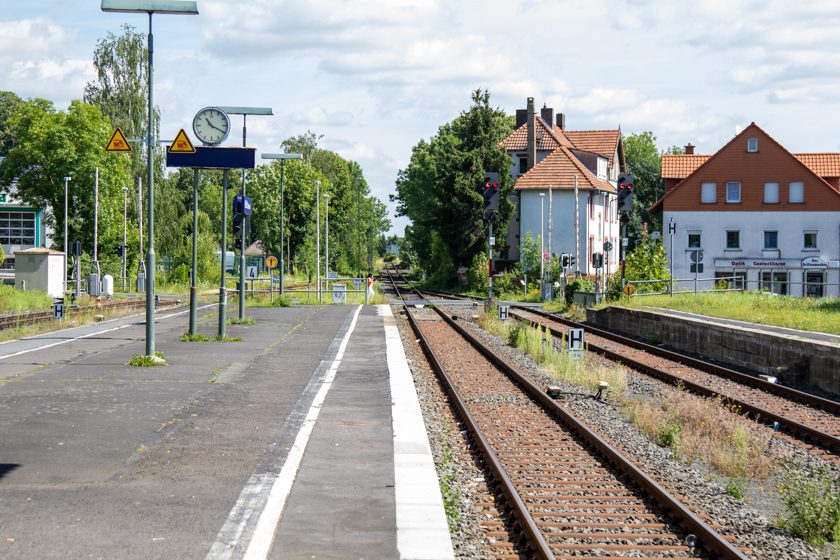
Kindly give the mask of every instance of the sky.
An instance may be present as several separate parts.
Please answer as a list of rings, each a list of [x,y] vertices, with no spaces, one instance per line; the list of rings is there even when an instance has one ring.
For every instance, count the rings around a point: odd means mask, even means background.
[[[713,153],[749,122],[755,122],[793,152],[840,151],[840,32],[840,5],[834,0],[811,0],[808,4],[786,0],[446,0],[198,0],[199,16],[163,15],[154,16],[155,62],[154,100],[162,112],[162,137],[173,137],[181,127],[191,133],[192,116],[201,108],[214,105],[272,107],[275,116],[248,118],[248,144],[261,152],[279,152],[281,140],[310,130],[322,136],[320,146],[360,163],[373,193],[388,205],[394,233],[401,235],[407,221],[394,216],[394,204],[388,201],[399,170],[407,167],[413,146],[467,109],[473,89],[489,89],[492,104],[512,114],[532,95],[539,108],[545,104],[566,115],[567,129],[621,129],[626,135],[651,130],[660,149],[693,143],[698,153]],[[146,15],[103,13],[98,0],[0,0],[0,90],[49,99],[62,109],[83,94],[84,85],[95,78],[91,57],[98,40],[127,23],[146,34],[148,22]],[[241,144],[241,117],[233,116],[230,145]]]

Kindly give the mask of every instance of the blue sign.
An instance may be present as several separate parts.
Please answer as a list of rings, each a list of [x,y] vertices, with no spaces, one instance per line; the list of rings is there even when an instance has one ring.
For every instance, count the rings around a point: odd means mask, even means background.
[[[233,203],[233,208],[235,213],[246,215],[252,215],[252,202],[250,198],[245,195],[243,204],[243,195],[235,195]]]
[[[218,147],[197,146],[195,153],[183,153],[167,151],[166,167],[182,167],[212,169],[255,169],[255,148],[231,147],[222,148]]]

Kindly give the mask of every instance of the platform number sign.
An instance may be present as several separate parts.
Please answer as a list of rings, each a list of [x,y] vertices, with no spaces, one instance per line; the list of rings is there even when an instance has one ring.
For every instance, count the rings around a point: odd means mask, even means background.
[[[340,284],[332,284],[332,303],[337,304],[342,304],[346,303],[346,285]]]
[[[499,316],[499,320],[500,320],[504,321],[508,319],[509,313],[509,306],[507,305],[499,305],[498,310]]]
[[[54,301],[54,319],[63,319],[65,312],[65,300],[62,298],[54,298],[53,303]]]
[[[247,279],[250,280],[256,280],[258,277],[258,267],[256,266],[248,266],[247,269]]]
[[[584,352],[584,329],[580,328],[570,328],[568,336],[568,346],[569,354],[576,359],[582,359]]]

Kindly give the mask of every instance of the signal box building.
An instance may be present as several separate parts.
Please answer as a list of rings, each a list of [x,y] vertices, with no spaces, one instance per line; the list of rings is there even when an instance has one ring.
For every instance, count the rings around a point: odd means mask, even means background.
[[[767,291],[795,296],[840,296],[840,153],[791,153],[753,122],[713,155],[694,154],[690,144],[685,155],[662,155],[662,173],[667,192],[650,209],[663,213],[663,237],[669,260],[673,262],[674,277],[681,280],[674,290],[693,289],[695,278],[699,289],[709,289],[723,282],[734,288]]]
[[[519,261],[521,243],[529,233],[536,240],[543,234],[545,251],[557,256],[568,254],[575,258],[575,265],[566,271],[590,275],[616,272],[618,265],[619,222],[616,207],[616,181],[620,172],[626,170],[620,130],[566,130],[564,113],[558,113],[555,120],[554,109],[543,107],[536,115],[533,98],[528,98],[528,108],[516,112],[516,130],[500,143],[511,157],[510,175],[515,179],[515,194],[512,200],[516,206],[509,228],[505,246],[501,248],[501,260]],[[603,268],[599,271],[592,266],[595,253],[603,254]]]

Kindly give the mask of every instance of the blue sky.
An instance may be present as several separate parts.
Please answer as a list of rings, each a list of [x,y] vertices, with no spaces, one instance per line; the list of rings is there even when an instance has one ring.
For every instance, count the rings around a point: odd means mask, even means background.
[[[446,2],[435,0],[315,0],[292,2],[265,0],[198,0],[200,16],[155,16],[155,100],[163,112],[162,134],[173,136],[181,126],[189,130],[193,113],[207,105],[270,106],[274,117],[253,117],[248,123],[249,144],[265,152],[277,152],[282,139],[311,130],[324,136],[320,145],[361,163],[374,193],[386,203],[398,171],[408,163],[412,146],[469,106],[471,89],[489,88],[494,104],[509,112],[524,107],[528,95],[566,114],[568,129],[622,128],[625,133],[653,131],[661,148],[692,142],[700,153],[714,151],[752,120],[793,151],[840,151],[840,95],[840,7],[832,0],[815,0],[806,4],[775,0],[584,0],[494,0]],[[101,13],[99,0],[0,0],[0,87],[26,97],[44,97],[64,108],[94,76],[90,60],[97,40],[126,22],[145,33],[146,16]],[[395,233],[401,233],[406,222],[391,215]]]

